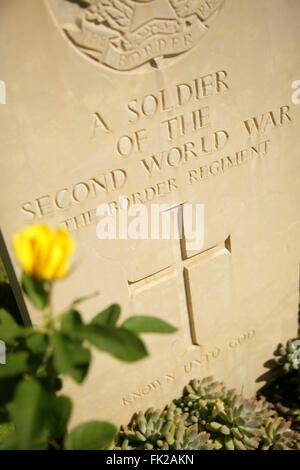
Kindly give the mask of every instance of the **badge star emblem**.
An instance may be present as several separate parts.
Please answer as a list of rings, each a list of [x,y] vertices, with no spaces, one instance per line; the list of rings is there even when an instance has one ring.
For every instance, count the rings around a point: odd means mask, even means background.
[[[168,0],[151,0],[147,2],[142,2],[136,1],[134,12],[130,29],[132,32],[136,30],[140,27],[149,22],[149,20],[158,18],[168,20],[178,20],[175,11],[170,4]]]
[[[147,63],[156,68],[160,68],[165,60],[172,61],[174,57],[182,54],[194,47],[207,32],[217,15],[216,14],[226,0],[71,0],[66,10],[66,0],[46,0],[51,4],[67,37],[79,51],[94,61],[118,71],[129,71],[143,66]]]

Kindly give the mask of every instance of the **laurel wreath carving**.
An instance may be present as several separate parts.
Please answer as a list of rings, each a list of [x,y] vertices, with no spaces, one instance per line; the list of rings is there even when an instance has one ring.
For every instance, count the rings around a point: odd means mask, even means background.
[[[197,10],[199,6],[199,0],[170,0],[170,2],[179,17],[185,18],[192,15],[192,14],[196,13]]]
[[[122,33],[128,32],[134,11],[134,5],[132,0],[88,0],[90,6],[84,10],[84,16],[86,21],[96,24],[107,23],[108,26]],[[199,0],[169,0],[179,18],[185,18],[196,13],[199,6]]]
[[[222,5],[225,0],[216,0],[211,3],[205,3],[201,0],[158,0],[152,4],[153,8],[144,10],[146,16],[145,21],[141,21],[141,14],[143,13],[142,0],[59,0],[78,4],[73,10],[74,14],[73,23],[66,23],[63,27],[70,40],[85,53],[97,61],[116,69],[129,70],[138,67],[146,62],[155,61],[156,57],[169,57],[180,54],[192,47],[206,31],[205,17],[210,17],[218,7]],[[183,38],[186,32],[190,32],[194,44],[180,44],[178,49],[174,48],[172,41],[174,37]],[[167,38],[158,45],[164,44],[164,49],[157,49],[158,38],[161,35]]]

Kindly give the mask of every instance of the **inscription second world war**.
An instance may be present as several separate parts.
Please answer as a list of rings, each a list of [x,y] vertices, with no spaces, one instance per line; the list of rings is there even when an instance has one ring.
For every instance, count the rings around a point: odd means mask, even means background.
[[[0,80],[7,84],[7,99],[0,116],[0,140],[4,158],[0,159],[0,209],[3,253],[8,253],[17,279],[22,275],[12,248],[12,235],[28,224],[46,224],[63,227],[71,233],[77,247],[70,274],[55,285],[53,304],[55,312],[64,312],[71,299],[97,292],[79,307],[85,321],[114,302],[122,307],[122,322],[132,315],[157,316],[178,328],[170,338],[148,334],[146,340],[149,357],[135,364],[125,364],[95,351],[89,377],[79,388],[67,383],[64,391],[75,403],[72,425],[94,419],[126,423],[138,409],[159,408],[182,394],[182,388],[193,378],[212,375],[249,396],[264,384],[267,363],[275,348],[297,334],[299,291],[300,231],[300,182],[299,131],[300,107],[293,98],[293,85],[300,77],[300,64],[296,45],[299,32],[300,0],[144,0],[0,0],[0,44],[5,44]],[[180,223],[182,239],[154,238],[151,233],[151,209],[157,205]],[[116,225],[127,207],[130,211],[142,205],[147,209],[149,229],[137,224],[138,238],[133,238],[129,230],[138,219],[129,216],[125,237],[117,230],[116,239],[110,236],[109,215],[115,215]],[[203,247],[190,249],[183,225],[185,204],[201,206],[201,230],[195,230],[198,216],[193,217],[191,230],[203,237]],[[28,314],[23,307],[24,319],[38,326],[43,322],[42,314],[28,305]],[[98,212],[105,204],[106,214]]]

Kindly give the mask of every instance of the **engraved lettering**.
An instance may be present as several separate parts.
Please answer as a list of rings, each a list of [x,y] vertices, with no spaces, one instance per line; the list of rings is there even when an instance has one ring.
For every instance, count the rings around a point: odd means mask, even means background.
[[[265,114],[263,114],[258,117],[256,116],[244,121],[244,125],[248,135],[251,136],[266,132],[269,127],[277,128],[275,127],[282,126],[286,121],[291,123],[292,119],[288,113],[291,108],[287,105],[281,107],[277,113],[277,117],[275,117],[275,112],[271,111]]]
[[[27,202],[22,205],[22,211],[26,213],[26,214],[30,214],[30,220],[33,220],[35,218],[36,214],[32,207],[32,203],[31,202]]]
[[[100,114],[96,112],[96,113],[93,114],[92,136],[93,137],[95,137],[97,133],[97,129],[101,128],[103,130],[108,133],[111,132],[111,131],[104,120],[100,115]]]

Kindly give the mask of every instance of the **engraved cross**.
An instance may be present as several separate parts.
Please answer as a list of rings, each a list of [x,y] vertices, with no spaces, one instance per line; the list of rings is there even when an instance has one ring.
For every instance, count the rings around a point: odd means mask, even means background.
[[[203,262],[223,254],[231,254],[230,237],[221,243],[201,251],[197,252],[190,255],[186,249],[186,242],[183,229],[181,228],[180,232],[182,235],[178,243],[175,244],[175,260],[173,264],[136,281],[128,281],[132,296],[134,296],[145,290],[150,288],[158,283],[163,282],[175,276],[179,284],[179,292],[183,299],[182,305],[184,305],[185,313],[188,319],[189,329],[189,333],[192,345],[200,345],[197,337],[195,325],[195,317],[196,313],[193,307],[193,299],[190,282],[190,271],[195,268]],[[183,225],[183,205],[172,207],[178,211],[178,222]]]

